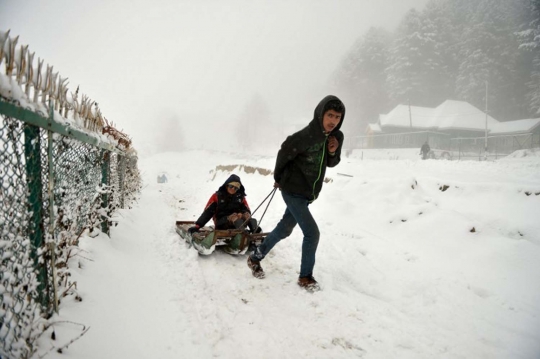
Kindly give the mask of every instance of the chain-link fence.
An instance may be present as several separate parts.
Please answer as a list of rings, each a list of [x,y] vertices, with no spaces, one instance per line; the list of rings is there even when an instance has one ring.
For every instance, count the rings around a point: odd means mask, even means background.
[[[448,149],[450,145],[450,136],[444,133],[429,131],[417,131],[419,132],[396,133],[380,134],[376,134],[368,136],[353,136],[347,139],[345,145],[347,149],[367,149],[372,148],[377,149],[400,148],[420,148],[425,141],[428,141],[431,147],[441,149]]]
[[[495,159],[506,156],[518,150],[540,148],[540,133],[529,133],[525,134],[489,136],[487,136],[487,153],[486,150],[486,137],[464,138],[453,138],[451,141],[451,149],[454,159],[476,159],[480,160],[489,159]]]
[[[0,222],[0,358],[29,358],[35,351],[35,341],[47,326],[47,319],[57,310],[59,301],[65,296],[72,295],[78,297],[75,284],[70,279],[68,261],[75,253],[79,238],[85,230],[91,235],[107,231],[114,220],[115,211],[128,205],[133,201],[140,188],[140,179],[135,152],[117,150],[109,145],[94,144],[76,131],[67,130],[62,134],[46,129],[50,121],[32,112],[0,99],[0,203],[2,207]],[[31,124],[23,119],[33,118],[31,122],[42,122],[42,126]]]
[[[18,37],[12,38],[9,31],[0,31],[0,75],[0,219],[0,358],[29,358],[36,350],[36,341],[49,324],[48,320],[58,308],[59,303],[65,296],[72,295],[78,298],[76,284],[72,282],[69,271],[69,259],[76,255],[79,238],[86,230],[91,237],[101,231],[108,233],[117,209],[127,206],[133,201],[141,186],[136,154],[127,135],[115,129],[102,114],[97,103],[77,90],[68,95],[67,78],[62,77],[40,58],[34,67],[34,53],[26,46],[17,47]]]
[[[510,154],[518,150],[536,148],[540,148],[540,133],[527,133],[523,134],[487,136],[487,153],[486,150],[486,137],[473,137],[451,138],[449,134],[427,131],[419,132],[380,134],[368,136],[355,136],[346,142],[347,149],[363,149],[416,148],[420,148],[426,140],[430,144],[432,158],[439,158],[459,160],[462,159],[482,160],[486,159],[496,159]]]

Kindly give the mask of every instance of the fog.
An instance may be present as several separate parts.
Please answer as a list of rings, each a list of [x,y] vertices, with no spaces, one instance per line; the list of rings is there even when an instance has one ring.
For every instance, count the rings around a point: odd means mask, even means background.
[[[329,85],[332,74],[355,41],[372,25],[392,30],[411,7],[422,9],[428,0],[380,0],[220,1],[209,0],[195,1],[122,1],[100,0],[90,2],[1,0],[0,5],[0,29],[11,29],[11,37],[20,36],[18,44],[28,44],[29,49],[69,80],[70,93],[80,86],[80,91],[99,103],[105,117],[132,137],[136,149],[154,149],[168,139],[180,147],[226,148],[237,144],[231,137],[242,131],[237,122],[253,99],[264,104],[268,123],[283,130],[290,124],[309,122],[315,106],[322,97],[333,92]],[[264,138],[265,130],[254,130],[249,135]],[[277,148],[280,140],[275,136],[266,142]]]

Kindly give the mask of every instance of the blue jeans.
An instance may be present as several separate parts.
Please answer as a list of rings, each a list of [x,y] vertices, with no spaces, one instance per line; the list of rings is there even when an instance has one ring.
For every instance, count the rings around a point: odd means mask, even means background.
[[[309,210],[309,200],[304,197],[282,191],[282,196],[287,207],[282,218],[275,228],[265,239],[258,249],[258,251],[253,254],[252,258],[256,260],[262,260],[278,242],[287,237],[291,234],[297,223],[300,227],[304,236],[302,246],[302,251],[300,273],[300,277],[312,276],[315,263],[316,252],[320,236],[320,233],[317,224],[314,219]]]

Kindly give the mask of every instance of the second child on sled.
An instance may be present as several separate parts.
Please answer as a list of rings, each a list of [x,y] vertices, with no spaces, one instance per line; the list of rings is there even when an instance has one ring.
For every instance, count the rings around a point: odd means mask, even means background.
[[[245,197],[246,197],[245,189],[242,184],[239,176],[232,174],[225,182],[210,198],[203,212],[197,220],[194,226],[188,229],[190,234],[196,232],[213,218],[215,229],[244,229],[247,223],[250,233],[258,233],[262,230],[258,227],[256,219],[251,218],[251,211]]]

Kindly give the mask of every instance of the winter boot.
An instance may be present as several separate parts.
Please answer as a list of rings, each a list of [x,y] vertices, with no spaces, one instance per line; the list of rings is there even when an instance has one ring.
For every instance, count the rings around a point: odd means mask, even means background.
[[[250,255],[249,257],[248,255],[247,263],[248,267],[252,270],[252,273],[255,278],[262,279],[266,276],[260,264],[260,261],[253,260]]]
[[[315,292],[320,290],[320,287],[318,283],[314,278],[313,276],[309,276],[305,277],[299,277],[298,282],[297,282],[299,286],[310,292]]]

